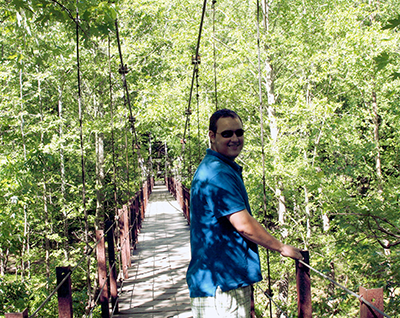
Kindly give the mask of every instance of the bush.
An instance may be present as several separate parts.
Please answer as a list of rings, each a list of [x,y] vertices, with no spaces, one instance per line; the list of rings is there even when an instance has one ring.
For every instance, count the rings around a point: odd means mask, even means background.
[[[4,278],[0,278],[0,314],[3,314],[11,312],[22,312],[27,306],[29,299],[29,294],[27,290],[27,287],[25,283],[20,281],[7,281],[6,282]]]

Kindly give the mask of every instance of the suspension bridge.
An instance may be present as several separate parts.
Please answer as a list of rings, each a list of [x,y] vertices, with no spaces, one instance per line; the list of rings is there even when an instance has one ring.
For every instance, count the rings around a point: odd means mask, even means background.
[[[84,317],[93,317],[95,308],[101,308],[101,317],[107,318],[111,317],[120,318],[132,317],[151,318],[191,318],[190,299],[185,277],[190,258],[189,223],[189,191],[178,181],[173,178],[166,178],[164,182],[148,180],[144,183],[143,188],[130,202],[130,206],[122,208],[116,222],[108,226],[106,233],[99,230],[97,242],[73,269],[57,267],[57,286],[40,306],[30,316],[28,309],[20,313],[6,313],[4,318],[30,318],[44,316],[38,313],[43,309],[54,295],[58,293],[59,318],[73,318],[71,277],[82,261],[96,249],[98,264],[98,292],[92,308]],[[305,261],[296,261],[296,276],[298,307],[298,318],[312,318],[310,271],[314,272],[356,298],[360,300],[360,318],[391,317],[383,312],[383,292],[381,288],[367,289],[360,287],[359,294],[357,294],[310,266],[308,252],[304,252]],[[256,286],[257,294],[263,294],[281,311],[284,316],[288,317],[269,293]],[[119,228],[119,243],[115,248],[113,228],[117,224]],[[108,244],[108,271],[106,267],[105,239]],[[119,273],[117,273],[115,254],[119,254]],[[252,317],[256,317],[253,309]]]
[[[167,188],[164,184],[156,183],[151,194],[145,218],[143,222],[136,249],[132,254],[132,265],[128,271],[129,279],[124,281],[119,299],[119,312],[112,317],[122,318],[126,317],[161,318],[172,317],[187,318],[192,317],[190,307],[190,300],[185,278],[186,269],[190,258],[189,233],[189,226],[176,199],[169,193]]]
[[[104,232],[98,232],[96,244],[73,269],[68,268],[59,272],[58,285],[44,302],[29,316],[28,309],[21,313],[6,313],[5,318],[30,317],[42,316],[41,311],[55,294],[58,292],[59,317],[73,317],[72,308],[71,277],[80,264],[96,250],[98,262],[98,283],[99,289],[91,311],[87,313],[87,317],[93,317],[93,309],[101,305],[102,317],[135,317],[148,318],[165,317],[191,318],[189,293],[186,285],[185,276],[190,257],[189,238],[189,225],[190,221],[188,212],[189,202],[188,191],[171,179],[166,179],[165,183],[147,184],[144,190],[138,195],[123,209],[116,222]],[[310,269],[314,271],[359,299],[361,304],[360,314],[361,318],[389,316],[382,312],[383,302],[379,292],[360,289],[360,295],[348,290],[312,268],[306,263],[300,261],[297,268],[305,274],[299,278],[298,286],[299,300],[299,317],[311,317]],[[186,118],[183,140],[185,143],[187,132],[190,137],[190,122],[192,93],[195,86],[198,87],[198,67],[200,63],[199,50],[203,20],[205,15],[206,1],[204,1],[202,16],[195,54],[193,60],[193,74],[188,106],[185,112]],[[123,61],[118,31],[118,24],[116,20],[115,24],[120,62],[120,73],[123,79],[124,94],[129,110],[129,121],[134,137],[134,144],[139,148],[134,124],[135,120],[132,110],[127,83],[125,76],[129,71]],[[113,240],[114,234],[110,234],[114,229],[120,232],[116,235],[119,239],[118,246],[114,249]],[[217,107],[217,90],[215,77],[215,102]],[[115,250],[119,256],[119,262],[113,257]],[[108,255],[105,250],[105,238],[108,242]],[[260,88],[260,107],[263,104]],[[77,37],[77,53],[79,48],[79,37]],[[182,156],[185,167],[185,152]],[[117,274],[117,265],[121,268]],[[261,71],[259,81],[261,87]],[[108,256],[108,264],[106,264],[106,256]]]

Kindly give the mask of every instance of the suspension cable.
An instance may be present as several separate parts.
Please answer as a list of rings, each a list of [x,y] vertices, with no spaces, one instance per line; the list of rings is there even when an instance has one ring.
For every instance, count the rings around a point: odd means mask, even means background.
[[[119,32],[118,24],[118,20],[116,19],[115,21],[116,35],[118,47],[120,62],[120,66],[119,73],[122,75],[124,91],[124,96],[126,96],[126,102],[128,106],[129,112],[129,120],[134,138],[134,142],[138,150],[137,152],[139,157],[140,158],[141,158],[141,154],[139,150],[140,148],[138,143],[137,134],[135,128],[135,118],[133,115],[129,91],[126,79],[126,74],[128,73],[128,69],[127,65],[123,63],[123,59],[121,46]]]
[[[183,163],[183,167],[185,167],[185,154],[184,149],[185,151],[186,135],[187,129],[188,129],[191,112],[191,103],[195,79],[198,72],[198,67],[200,63],[199,49],[201,40],[201,37],[204,19],[206,8],[207,0],[204,0],[201,19],[200,24],[197,42],[195,55],[192,62],[194,64],[193,69],[191,85],[188,104],[187,108],[185,112],[186,118],[183,137],[182,142],[181,155]]]
[[[216,53],[215,26],[215,5],[217,1],[215,0],[213,0],[212,4],[213,14],[213,48],[214,66],[214,85],[215,92],[214,94],[215,98],[215,102],[216,112],[218,109],[218,103],[217,84],[217,76],[216,67],[217,69],[216,60]]]
[[[262,290],[262,289],[258,284],[257,286],[269,300],[270,301],[269,305],[271,313],[272,311],[271,301],[276,307],[277,307],[286,318],[288,318],[287,314],[284,311],[273,299],[271,295],[267,292]]]
[[[195,60],[196,62],[194,64],[192,77],[191,86],[188,104],[187,110],[191,111],[190,110],[191,102],[192,98],[193,88],[196,74],[198,69],[198,65],[197,61],[199,61],[199,50],[203,25],[206,8],[207,0],[204,0],[201,19],[196,49],[195,56]],[[187,115],[184,132],[183,139],[185,139],[188,122],[188,117],[190,116],[189,112],[186,112],[186,117]]]
[[[198,150],[197,148],[198,155],[197,164],[201,163],[200,162],[201,155],[200,136],[200,120],[199,101],[199,74],[197,71],[196,78],[196,86],[197,90],[196,94],[197,98],[197,135],[198,141],[197,139]]]
[[[265,162],[264,139],[263,111],[262,85],[261,64],[260,39],[260,30],[259,26],[260,20],[259,16],[261,11],[259,10],[260,6],[259,0],[257,0],[257,21],[256,25],[257,31],[257,38],[258,60],[258,67],[259,97],[259,106],[260,120],[261,138],[260,136],[261,143],[262,165],[262,182],[263,188],[262,186],[263,192],[263,211],[265,214],[267,210],[266,197],[266,189]],[[271,282],[270,269],[269,256],[269,252],[267,249],[268,278],[268,287],[271,291]],[[271,303],[272,299],[270,298],[270,317],[272,318],[272,307]]]
[[[313,271],[337,286],[345,291],[349,294],[357,298],[361,302],[365,303],[368,307],[372,308],[380,314],[388,318],[392,318],[391,317],[380,310],[368,301],[364,299],[361,295],[359,295],[345,287],[335,281],[331,278],[315,269],[308,264],[301,260],[297,260],[299,262]]]
[[[34,312],[29,318],[35,317],[40,310],[49,302],[52,296],[59,290],[62,285],[73,273],[81,264],[85,258],[90,257],[97,246],[105,236],[113,227],[117,225],[117,222],[120,216],[122,215],[123,211],[118,215],[117,214],[116,219],[108,228],[96,242],[92,247],[90,245],[87,249],[84,256],[81,257],[76,266],[67,273],[63,279],[48,296]],[[123,241],[121,245],[121,251],[127,241],[129,234],[132,229],[136,224],[140,213],[137,211],[135,219],[133,223],[128,230],[127,234],[123,237]],[[115,267],[115,262],[114,265]]]

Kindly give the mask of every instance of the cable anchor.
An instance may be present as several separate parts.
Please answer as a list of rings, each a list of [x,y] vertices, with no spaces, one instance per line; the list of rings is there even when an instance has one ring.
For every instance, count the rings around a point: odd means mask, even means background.
[[[192,55],[192,63],[193,65],[197,65],[201,64],[201,56],[199,55],[197,55],[197,57],[194,55]]]
[[[126,74],[130,71],[129,70],[127,66],[127,64],[123,65],[120,64],[119,67],[120,65],[118,72],[121,74]]]
[[[273,297],[273,293],[272,290],[268,289],[267,288],[264,292],[264,295],[271,298]]]

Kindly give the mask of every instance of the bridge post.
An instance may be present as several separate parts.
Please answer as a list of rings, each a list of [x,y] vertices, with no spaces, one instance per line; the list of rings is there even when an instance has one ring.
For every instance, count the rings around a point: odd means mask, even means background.
[[[311,318],[312,316],[311,290],[310,272],[309,268],[305,266],[296,260],[296,280],[297,284],[298,304],[298,318]],[[303,258],[305,263],[309,264],[309,251],[302,251]]]
[[[5,318],[28,318],[28,308],[27,308],[21,313],[5,313]]]
[[[96,239],[99,243],[97,244],[96,249],[98,273],[98,280],[100,291],[100,296],[99,300],[101,307],[102,314],[102,318],[110,318],[109,311],[109,300],[107,279],[106,258],[105,247],[104,230],[96,230]]]
[[[115,313],[118,313],[117,292],[117,274],[115,254],[114,235],[113,222],[107,220],[106,225],[106,229],[108,230],[106,235],[108,251],[109,268],[110,278],[110,288],[111,300],[112,308]]]
[[[141,227],[142,221],[144,216],[143,216],[141,211],[139,197],[140,199],[140,193],[138,192],[135,196],[131,206],[131,216],[133,220],[133,224],[131,232],[132,234],[132,241],[133,249],[136,249],[136,246],[139,232]]]
[[[58,290],[58,306],[59,318],[73,318],[72,294],[71,283],[71,276],[69,276],[64,282]],[[57,284],[60,284],[65,277],[70,271],[70,266],[66,267],[56,267]]]
[[[189,225],[190,223],[190,192],[187,188],[182,185],[181,184],[182,189],[183,199],[183,211],[185,216],[188,223]]]
[[[359,295],[367,301],[383,312],[384,308],[383,303],[383,288],[367,289],[361,286],[359,288]],[[383,315],[377,312],[371,308],[367,306],[364,302],[361,301],[360,306],[360,318],[383,318]]]
[[[125,216],[125,212],[126,210],[124,205],[123,209],[118,210],[119,216],[119,221],[118,219],[119,224],[120,240],[120,247],[121,257],[123,276],[126,280],[128,277],[128,270],[127,272],[128,264],[128,258],[126,246],[127,244],[129,249],[129,239],[125,229],[126,229],[125,224],[126,223]]]
[[[129,230],[130,225],[129,220],[129,207],[126,205],[123,206],[124,211],[123,216],[124,214],[124,221],[125,233],[127,242],[125,244],[126,256],[127,264],[127,268],[131,267],[131,245],[130,240],[131,242]]]

